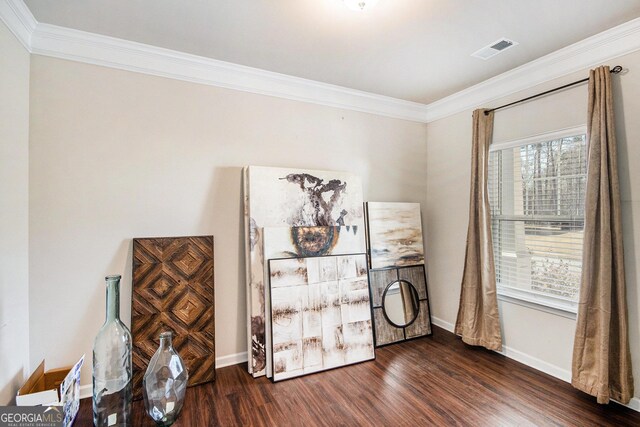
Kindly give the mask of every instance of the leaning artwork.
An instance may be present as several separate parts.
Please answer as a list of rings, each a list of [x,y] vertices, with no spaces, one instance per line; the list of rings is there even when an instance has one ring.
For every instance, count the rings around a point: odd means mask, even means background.
[[[316,257],[331,255],[341,255],[357,253],[365,253],[366,247],[363,227],[351,226],[314,226],[310,227],[266,227],[262,229],[264,258],[267,260],[279,258]],[[273,365],[271,358],[271,340],[270,322],[265,322],[266,364],[266,375],[271,378]],[[265,269],[264,283],[269,283],[268,269]],[[264,297],[268,307],[270,293],[266,291]]]
[[[265,239],[264,232],[265,228],[275,227],[296,228],[296,232],[302,232],[299,240],[309,237],[309,230],[304,227],[332,227],[335,233],[335,227],[340,227],[340,233],[347,230],[361,236],[364,225],[364,219],[361,181],[358,176],[343,172],[321,171],[249,166],[244,169],[245,232],[247,265],[247,282],[249,370],[255,377],[265,375],[267,364],[265,330],[265,262],[269,259],[264,252]],[[314,235],[319,246],[323,243],[320,237]],[[295,251],[314,247],[311,243],[306,248],[297,248]],[[305,256],[305,252],[295,252],[299,255]]]
[[[373,311],[375,343],[376,347],[423,336],[431,335],[432,329],[425,270],[425,265],[369,270],[372,309]]]
[[[271,303],[270,308],[273,360],[273,382],[373,359],[374,353],[366,255],[354,255],[269,260],[269,268]]]
[[[339,255],[354,253],[364,253],[366,249],[363,227],[354,226],[313,226],[309,227],[267,227],[263,228],[265,259],[322,256],[334,254]]]
[[[420,207],[419,203],[395,203],[367,202],[368,232],[371,262],[371,268],[375,269],[379,268],[398,267],[424,264],[424,250],[422,234]]]

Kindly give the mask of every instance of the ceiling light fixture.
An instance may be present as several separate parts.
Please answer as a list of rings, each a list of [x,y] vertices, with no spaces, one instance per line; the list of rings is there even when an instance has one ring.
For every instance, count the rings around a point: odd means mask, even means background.
[[[344,4],[350,9],[356,11],[367,11],[373,8],[378,1],[379,0],[343,0]]]

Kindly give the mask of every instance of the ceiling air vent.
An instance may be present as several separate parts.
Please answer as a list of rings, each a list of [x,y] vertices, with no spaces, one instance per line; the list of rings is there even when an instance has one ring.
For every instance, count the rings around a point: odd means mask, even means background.
[[[505,38],[501,38],[486,46],[473,53],[471,56],[485,60],[490,58],[514,46],[518,45],[518,43],[512,40]]]

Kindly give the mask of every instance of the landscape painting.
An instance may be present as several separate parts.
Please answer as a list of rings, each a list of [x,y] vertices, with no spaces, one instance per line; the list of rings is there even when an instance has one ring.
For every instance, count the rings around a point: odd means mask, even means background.
[[[369,297],[366,254],[269,260],[270,297],[269,315],[271,322],[273,369],[273,382],[373,359],[374,355],[373,332]]]
[[[393,203],[367,202],[367,218],[371,268],[374,269],[390,267],[398,267],[424,264],[424,252],[420,208],[419,203]]]
[[[288,241],[282,249],[274,249],[279,253],[290,251],[297,256],[308,256],[307,250],[322,250],[322,240],[320,236],[313,236],[303,229],[310,227],[331,227],[334,233],[339,226],[341,237],[337,242],[339,243],[348,235],[343,230],[361,236],[364,229],[364,218],[361,180],[358,176],[343,172],[248,166],[243,171],[247,289],[249,370],[255,377],[265,375],[267,366],[267,352],[265,332],[265,263],[269,258],[264,255],[264,229],[272,227],[294,228],[294,232],[303,232],[295,238],[304,244],[292,247]],[[269,250],[273,249],[275,245],[269,245]],[[336,242],[325,241],[330,245]]]

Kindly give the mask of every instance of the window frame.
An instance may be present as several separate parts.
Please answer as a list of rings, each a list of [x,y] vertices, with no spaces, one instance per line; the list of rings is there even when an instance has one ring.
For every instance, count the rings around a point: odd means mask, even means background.
[[[569,318],[575,319],[579,303],[539,292],[524,290],[519,290],[512,287],[504,286],[496,282],[498,300],[504,301]],[[581,125],[533,135],[527,137],[504,141],[494,142],[489,146],[489,153],[506,149],[515,148],[530,144],[535,144],[580,135],[585,135],[587,145],[588,143],[586,123]]]

